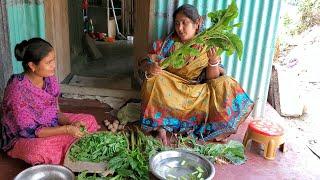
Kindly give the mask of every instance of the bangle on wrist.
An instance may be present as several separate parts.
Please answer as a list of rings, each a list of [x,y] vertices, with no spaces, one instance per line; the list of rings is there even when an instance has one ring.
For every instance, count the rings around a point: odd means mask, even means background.
[[[147,76],[149,75],[147,71],[143,72],[145,73],[145,78],[147,79],[151,78]]]
[[[149,68],[153,63],[153,61],[149,60],[147,60],[145,65],[145,69],[149,69]]]
[[[217,63],[213,64],[211,64],[208,60],[208,64],[211,68],[212,67],[218,66],[220,62],[218,61]]]
[[[149,60],[147,62],[148,65],[153,64],[153,61]]]
[[[65,133],[68,134],[69,134],[69,125],[65,125]]]
[[[149,57],[145,59],[147,64],[148,64],[148,65],[153,63],[153,60],[152,62],[151,57],[150,59]]]

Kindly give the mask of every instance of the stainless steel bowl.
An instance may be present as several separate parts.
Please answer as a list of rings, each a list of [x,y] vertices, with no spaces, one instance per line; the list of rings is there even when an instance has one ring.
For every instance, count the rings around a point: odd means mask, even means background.
[[[215,169],[212,163],[204,157],[194,153],[188,151],[182,150],[171,150],[167,151],[163,151],[158,153],[151,158],[149,162],[150,169],[152,174],[157,178],[162,180],[167,179],[202,179],[209,180],[213,179],[215,173]]]
[[[74,174],[67,168],[63,166],[57,165],[38,165],[26,169],[18,174],[14,179],[15,180],[74,180],[75,178]]]

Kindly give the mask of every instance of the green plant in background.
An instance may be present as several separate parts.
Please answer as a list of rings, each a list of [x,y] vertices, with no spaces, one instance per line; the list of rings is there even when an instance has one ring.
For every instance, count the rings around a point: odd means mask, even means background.
[[[298,25],[295,29],[293,29],[291,33],[294,34],[299,34],[303,32],[309,28],[314,26],[315,25],[320,25],[320,1],[318,0],[301,0],[297,2],[298,9],[300,14],[300,21]]]
[[[283,23],[284,27],[288,27],[289,25],[293,23],[293,21],[291,17],[287,14],[285,14],[283,18]]]
[[[182,67],[185,63],[185,58],[189,56],[195,56],[199,55],[200,51],[192,47],[196,45],[200,45],[206,48],[205,50],[209,49],[213,47],[218,47],[218,55],[225,51],[229,56],[235,52],[237,53],[239,60],[242,55],[243,48],[243,44],[239,36],[232,32],[233,28],[242,26],[240,23],[236,24],[230,24],[238,15],[238,9],[236,4],[234,0],[228,7],[229,8],[209,13],[208,16],[211,20],[212,26],[203,32],[198,35],[189,42],[183,45],[177,50],[175,51],[159,65],[164,69],[170,66],[178,69]]]

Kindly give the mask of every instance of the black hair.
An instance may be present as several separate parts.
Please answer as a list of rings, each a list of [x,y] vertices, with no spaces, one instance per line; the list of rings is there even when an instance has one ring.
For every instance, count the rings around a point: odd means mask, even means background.
[[[196,7],[192,5],[188,4],[185,4],[181,6],[174,11],[173,15],[173,19],[175,20],[178,13],[182,12],[185,16],[192,20],[194,23],[200,18],[202,17],[200,16]]]
[[[48,42],[46,41],[41,38],[37,37],[38,38],[33,38],[28,40],[24,40],[20,43],[16,45],[14,50],[17,61],[22,61],[22,65],[24,69],[24,71],[26,71],[30,70],[30,69],[28,65],[29,62],[33,62],[34,64],[38,65],[41,60],[45,57],[53,50],[53,46]]]

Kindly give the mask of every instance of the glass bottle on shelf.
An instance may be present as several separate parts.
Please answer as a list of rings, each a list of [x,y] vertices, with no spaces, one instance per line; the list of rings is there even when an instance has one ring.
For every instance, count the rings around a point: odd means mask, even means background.
[[[89,21],[88,32],[90,33],[94,33],[94,28],[93,23],[91,18]]]
[[[88,18],[85,17],[84,20],[85,18],[84,23],[84,28],[83,30],[86,34],[88,32],[89,26]]]

